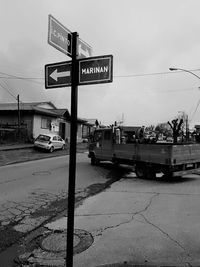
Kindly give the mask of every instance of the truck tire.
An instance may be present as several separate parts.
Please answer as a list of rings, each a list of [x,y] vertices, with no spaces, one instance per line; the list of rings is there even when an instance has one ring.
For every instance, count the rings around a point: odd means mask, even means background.
[[[135,172],[138,178],[154,179],[156,178],[156,173],[153,167],[151,166],[147,166],[144,164],[138,164],[137,166],[136,164],[135,171]]]
[[[97,159],[94,155],[91,157],[91,165],[94,165],[92,166],[97,165],[98,165],[100,161],[101,160]]]
[[[91,159],[91,165],[95,165],[96,161],[96,160],[95,156],[92,156]]]
[[[54,147],[52,145],[49,150],[50,154],[51,153],[54,151]]]
[[[148,179],[152,180],[156,178],[156,173],[153,167],[152,166],[150,167],[146,167],[146,173],[145,177]]]
[[[167,172],[164,172],[164,177],[165,179],[169,179],[173,178],[173,173],[169,171],[165,171]]]
[[[139,178],[145,178],[146,174],[145,166],[141,164],[136,164],[135,169],[136,176]]]

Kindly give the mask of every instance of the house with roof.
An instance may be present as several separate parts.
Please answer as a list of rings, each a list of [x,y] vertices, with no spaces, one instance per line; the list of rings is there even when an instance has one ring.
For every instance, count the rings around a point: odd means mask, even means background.
[[[69,141],[70,137],[70,115],[68,109],[59,109],[51,102],[30,102],[28,103],[19,103],[19,107],[17,103],[0,103],[0,140],[7,139],[16,139],[20,137],[23,141],[31,141],[35,138],[40,134],[44,134],[53,133],[59,134],[65,140]],[[82,130],[83,126],[87,121],[83,119],[78,118],[77,122],[78,126],[77,133],[77,140],[82,140]]]
[[[82,125],[82,137],[84,138],[88,138],[89,135],[93,133],[92,132],[96,129],[99,124],[99,123],[97,119],[87,119],[85,123],[83,124]]]

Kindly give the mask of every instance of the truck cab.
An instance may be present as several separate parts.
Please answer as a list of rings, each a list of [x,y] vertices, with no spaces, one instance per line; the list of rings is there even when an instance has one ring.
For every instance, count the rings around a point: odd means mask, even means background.
[[[96,130],[95,130],[92,136],[89,141],[89,153],[88,157],[91,158],[91,164],[93,165],[99,162],[101,159],[106,160],[111,160],[112,158],[113,145],[114,137],[114,133],[112,128],[100,128]]]

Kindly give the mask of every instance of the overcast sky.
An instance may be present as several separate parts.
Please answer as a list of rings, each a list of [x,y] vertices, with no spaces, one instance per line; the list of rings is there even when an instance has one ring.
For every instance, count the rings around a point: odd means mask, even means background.
[[[200,123],[200,108],[197,103],[200,99],[200,79],[188,72],[170,72],[169,67],[180,68],[191,71],[200,77],[200,0],[194,0],[98,0],[0,0],[1,7],[0,12],[1,37],[0,48],[0,103],[15,102],[15,98],[19,93],[21,102],[42,101],[52,101],[57,108],[66,108],[70,110],[70,87],[46,90],[44,84],[44,65],[47,64],[71,59],[47,43],[48,29],[48,15],[50,14],[71,31],[77,31],[80,38],[92,46],[94,56],[113,54],[113,83],[83,86],[79,86],[78,107],[78,116],[82,118],[96,118],[106,124],[111,124],[124,118],[124,125],[149,125],[170,120],[177,116],[178,112],[183,111],[187,113],[192,124]],[[14,76],[33,79],[16,79]]]

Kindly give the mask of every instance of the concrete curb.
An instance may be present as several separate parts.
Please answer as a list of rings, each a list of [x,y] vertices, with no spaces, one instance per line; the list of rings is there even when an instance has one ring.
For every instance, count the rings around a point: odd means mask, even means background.
[[[29,144],[31,145],[18,145],[20,146],[16,145],[10,146],[12,145],[8,146],[0,146],[0,151],[4,151],[15,150],[24,149],[33,148],[34,147],[33,144]]]

